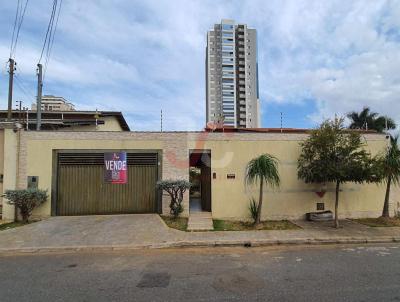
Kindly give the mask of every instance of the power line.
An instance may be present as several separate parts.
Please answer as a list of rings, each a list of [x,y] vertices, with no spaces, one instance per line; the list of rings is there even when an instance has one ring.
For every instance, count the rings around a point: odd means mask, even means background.
[[[17,44],[19,36],[20,30],[21,29],[25,14],[29,0],[26,0],[24,6],[22,0],[18,0],[17,5],[17,9],[15,18],[14,23],[13,31],[10,49],[10,58],[14,57],[15,56]]]
[[[32,98],[23,88],[18,82],[14,82],[16,83],[18,88],[20,88],[20,90],[25,96],[28,100],[31,100]],[[34,101],[34,98],[33,99]]]
[[[53,3],[52,18],[51,16],[50,27],[49,34],[47,44],[45,57],[47,58],[49,54],[49,50],[51,41],[52,40],[53,32],[54,23],[54,19],[57,9],[57,1],[59,0],[54,0]]]
[[[19,21],[17,30],[16,35],[15,44],[14,42],[13,56],[15,56],[17,44],[21,27],[22,25],[25,14],[29,0],[26,0],[24,8],[20,17],[20,21]],[[22,7],[22,1],[21,3],[21,9]]]
[[[58,0],[53,0],[53,6],[51,15],[49,21],[45,37],[41,53],[38,63],[38,64],[41,62],[43,55],[45,49],[47,44],[48,44],[48,40],[50,39],[49,34],[50,36],[50,31],[52,27],[53,22],[55,14],[56,7],[57,1]]]
[[[32,94],[30,93],[28,88],[24,85],[20,77],[15,74],[15,79],[17,80],[16,83],[23,93],[29,98],[35,99],[36,97]]]
[[[7,72],[9,61],[7,61],[4,63],[4,67],[1,69],[1,73],[3,76],[7,75],[8,70]]]
[[[17,5],[17,7],[14,23],[12,37],[11,41],[10,50],[10,59],[12,55],[12,51],[14,42],[15,31],[17,26],[17,20],[18,20],[20,4],[20,0],[18,0]]]
[[[44,57],[44,62],[43,82],[44,80],[51,54],[54,43],[55,36],[57,28],[61,10],[62,4],[62,0],[58,1],[59,0],[53,0],[53,4],[52,9],[43,44],[42,49],[38,63],[39,65]]]
[[[62,0],[60,0],[60,4],[58,8],[57,18],[56,19],[53,33],[51,36],[51,41],[49,46],[47,55],[46,57],[44,70],[43,77],[43,82],[46,74],[48,63],[50,59],[52,49],[54,42],[54,38],[57,30],[58,22],[61,10],[62,4]]]

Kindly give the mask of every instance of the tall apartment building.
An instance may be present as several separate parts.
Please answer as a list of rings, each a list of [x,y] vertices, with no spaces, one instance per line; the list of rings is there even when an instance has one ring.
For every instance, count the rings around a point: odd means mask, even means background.
[[[222,124],[226,126],[253,128],[260,127],[260,118],[258,80],[257,41],[257,34],[255,29],[249,29],[246,24],[235,24],[234,20],[225,20],[223,19],[220,24],[215,24],[213,30],[208,31],[207,36],[206,59],[206,121]]]
[[[43,111],[75,111],[75,109],[74,105],[62,97],[55,96],[49,95],[43,95],[42,98],[41,103],[41,107]],[[31,107],[31,109],[35,111],[37,108],[37,104],[33,103]]]

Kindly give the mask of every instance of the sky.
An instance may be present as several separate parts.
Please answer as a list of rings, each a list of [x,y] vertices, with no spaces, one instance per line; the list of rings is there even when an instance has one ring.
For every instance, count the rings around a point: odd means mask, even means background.
[[[163,110],[163,130],[201,130],[205,124],[205,58],[206,32],[222,19],[231,19],[257,29],[259,75],[262,127],[280,127],[280,113],[282,112],[283,127],[309,128],[317,126],[321,120],[370,106],[373,111],[388,115],[400,124],[400,1],[366,0],[359,1],[265,0],[232,1],[214,0],[113,0],[64,0],[50,59],[44,81],[43,93],[65,97],[82,110],[109,110],[122,111],[132,130],[158,131],[160,127],[160,110]],[[30,106],[36,96],[36,69],[52,8],[52,0],[31,0],[28,4],[18,41],[15,57],[17,65],[14,99],[23,101],[23,106]],[[0,108],[7,109],[8,76],[6,65],[9,55],[17,0],[0,0]]]

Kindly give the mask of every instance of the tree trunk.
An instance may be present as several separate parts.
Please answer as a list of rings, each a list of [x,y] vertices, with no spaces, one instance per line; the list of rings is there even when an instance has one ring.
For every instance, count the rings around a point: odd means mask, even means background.
[[[22,216],[22,222],[26,224],[29,222],[29,215],[25,214],[20,215]]]
[[[390,194],[391,180],[391,176],[389,176],[387,180],[387,184],[385,196],[384,205],[382,213],[382,217],[389,218],[389,198]]]
[[[335,228],[339,228],[338,210],[339,196],[339,191],[340,183],[338,180],[336,183],[336,188],[335,205],[335,220],[334,225],[335,223]]]
[[[255,223],[256,225],[260,224],[261,218],[262,201],[263,193],[263,181],[261,178],[260,185],[260,189],[259,200],[257,210],[257,215]]]

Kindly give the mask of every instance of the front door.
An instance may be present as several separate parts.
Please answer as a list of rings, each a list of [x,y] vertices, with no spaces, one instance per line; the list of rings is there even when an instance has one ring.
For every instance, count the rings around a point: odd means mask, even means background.
[[[191,200],[193,204],[191,206],[192,209],[198,209],[198,207],[193,205],[198,202],[199,197],[200,199],[200,203],[201,211],[211,211],[212,208],[211,203],[211,150],[192,150],[190,154],[190,172],[191,180],[194,186],[191,192]]]

